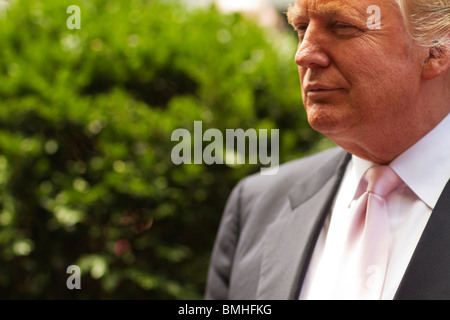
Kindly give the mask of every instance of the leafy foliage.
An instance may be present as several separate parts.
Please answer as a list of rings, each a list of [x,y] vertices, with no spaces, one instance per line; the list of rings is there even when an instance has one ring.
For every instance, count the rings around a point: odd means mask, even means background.
[[[203,297],[208,262],[218,224],[225,201],[232,187],[244,176],[260,169],[254,165],[232,166],[220,165],[173,165],[170,152],[176,143],[171,141],[171,133],[178,128],[193,130],[194,120],[201,120],[205,128],[233,128],[280,129],[280,158],[285,161],[301,156],[315,148],[320,138],[308,126],[302,110],[296,66],[293,62],[295,39],[286,30],[267,31],[237,14],[224,15],[211,8],[207,10],[187,10],[176,1],[136,0],[129,1],[77,0],[81,10],[81,30],[66,28],[67,8],[73,1],[16,0],[0,20],[0,183],[0,297],[17,299],[199,299]],[[81,290],[68,290],[66,268],[74,263],[82,269]]]

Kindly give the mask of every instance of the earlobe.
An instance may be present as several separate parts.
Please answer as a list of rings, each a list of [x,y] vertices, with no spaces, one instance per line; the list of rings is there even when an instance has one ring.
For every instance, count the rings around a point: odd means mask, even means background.
[[[422,78],[426,80],[430,80],[441,75],[450,69],[450,50],[443,48],[431,48],[429,52],[429,56],[425,59],[422,71]]]

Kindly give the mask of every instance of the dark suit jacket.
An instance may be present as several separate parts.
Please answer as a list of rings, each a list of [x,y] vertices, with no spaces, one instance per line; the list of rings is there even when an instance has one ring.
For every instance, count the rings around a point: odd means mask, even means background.
[[[278,174],[273,176],[264,176],[257,174],[244,179],[234,189],[228,201],[220,226],[213,252],[208,276],[205,299],[236,300],[249,300],[258,299],[277,300],[298,299],[301,287],[318,237],[338,189],[351,155],[339,148],[334,148],[324,152],[280,166]],[[450,299],[450,183],[448,183],[443,192],[426,227],[396,294],[395,299]]]

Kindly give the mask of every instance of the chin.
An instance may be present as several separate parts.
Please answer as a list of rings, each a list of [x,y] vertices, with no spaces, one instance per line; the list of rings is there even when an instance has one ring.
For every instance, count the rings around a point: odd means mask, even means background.
[[[328,110],[321,110],[317,108],[313,108],[307,111],[308,121],[310,125],[314,130],[319,132],[327,136],[333,135],[337,135],[341,133],[346,131],[351,125],[352,121],[350,116],[342,114],[335,110],[328,108]]]

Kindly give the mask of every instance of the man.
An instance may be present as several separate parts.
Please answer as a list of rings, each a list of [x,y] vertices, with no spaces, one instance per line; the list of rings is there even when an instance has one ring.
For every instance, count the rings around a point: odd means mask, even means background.
[[[211,261],[206,292],[206,299],[450,299],[450,0],[298,0],[288,13],[289,20],[299,35],[299,45],[295,60],[298,65],[304,103],[310,125],[337,143],[340,147],[281,166],[276,176],[252,176],[241,181],[230,196],[220,227]],[[386,193],[376,190],[395,183]],[[378,172],[388,172],[380,179]]]

